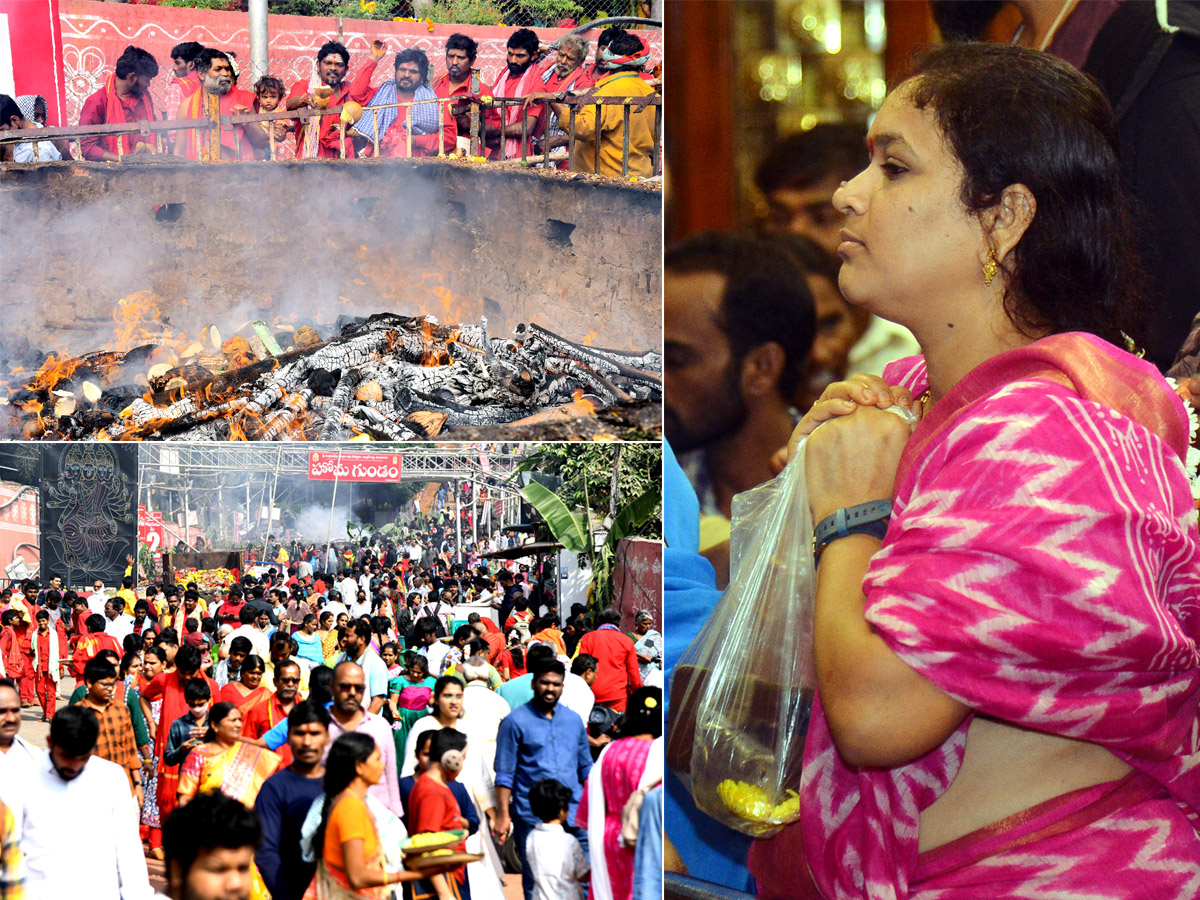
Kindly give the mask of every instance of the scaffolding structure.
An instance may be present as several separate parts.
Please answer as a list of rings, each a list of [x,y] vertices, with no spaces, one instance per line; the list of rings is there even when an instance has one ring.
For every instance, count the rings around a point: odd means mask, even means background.
[[[519,522],[521,494],[512,480],[526,452],[520,445],[503,446],[496,452],[466,445],[416,448],[406,444],[345,445],[219,443],[176,446],[149,443],[140,447],[139,498],[147,511],[159,510],[182,516],[183,522],[171,532],[189,546],[193,546],[192,515],[197,499],[207,508],[218,507],[221,530],[228,529],[233,511],[244,510],[247,533],[254,533],[262,516],[254,516],[254,510],[267,511],[265,533],[252,539],[269,544],[276,510],[313,500],[332,486],[331,517],[338,498],[338,481],[307,481],[310,454],[367,453],[401,457],[400,483],[452,483],[457,546],[462,551],[464,538],[477,543],[482,519],[485,534]],[[472,526],[470,535],[461,532],[461,485],[471,483]],[[350,495],[347,504],[353,507],[354,482],[342,481],[339,488]],[[480,504],[478,500],[480,487],[488,488],[489,502]]]

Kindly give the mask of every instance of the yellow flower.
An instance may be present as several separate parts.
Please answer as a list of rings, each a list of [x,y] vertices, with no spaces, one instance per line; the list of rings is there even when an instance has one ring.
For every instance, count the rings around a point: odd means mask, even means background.
[[[789,789],[786,793],[788,797],[781,803],[772,806],[770,799],[762,788],[745,782],[727,779],[718,785],[718,795],[727,808],[740,819],[758,825],[760,831],[765,833],[775,826],[795,820],[799,815],[799,798],[797,792]]]

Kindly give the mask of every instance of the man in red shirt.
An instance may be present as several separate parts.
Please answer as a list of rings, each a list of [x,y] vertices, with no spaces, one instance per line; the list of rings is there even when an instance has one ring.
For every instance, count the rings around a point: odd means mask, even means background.
[[[286,719],[295,705],[300,687],[301,675],[300,665],[292,659],[275,664],[275,691],[260,701],[248,711],[244,717],[242,734],[247,737],[258,739],[280,722]],[[291,765],[293,759],[291,750],[287,743],[278,750],[282,758],[281,769]]]
[[[217,617],[219,624],[231,624],[236,627],[240,622],[240,613],[245,604],[241,587],[236,585],[231,587],[227,598],[217,611]]]
[[[512,34],[507,43],[506,65],[492,89],[492,97],[525,97],[542,86],[534,61],[540,46],[536,33],[523,27]],[[500,141],[504,140],[503,155],[505,159],[519,158],[522,153],[522,132],[532,138],[543,108],[541,104],[525,105],[519,103],[506,105],[502,124],[499,107],[488,110],[486,140],[489,158],[500,158]]]
[[[253,94],[235,87],[231,59],[221,51],[209,48],[201,51],[195,58],[195,70],[202,83],[201,89],[194,92],[179,104],[177,119],[207,118],[214,120],[220,115],[237,115],[251,113],[256,98]],[[267,133],[258,127],[246,128],[240,124],[231,128],[219,125],[206,129],[191,129],[181,132],[176,140],[175,155],[195,161],[211,161],[254,160],[254,147],[264,146],[268,143]]]
[[[600,625],[597,630],[585,634],[578,645],[578,653],[595,656],[598,660],[597,675],[591,686],[597,703],[619,712],[624,711],[629,694],[642,686],[637,657],[633,641],[619,630],[620,612],[610,607],[602,611],[599,616]]]
[[[432,83],[432,87],[436,95],[443,98],[478,93],[479,89],[479,70],[473,68],[477,53],[477,43],[464,33],[454,33],[447,39],[445,53],[446,71]],[[471,132],[472,105],[464,102],[450,106],[450,114],[455,117],[458,136],[469,136]],[[406,558],[402,562],[404,574],[407,574],[408,562]]]
[[[335,107],[351,101],[363,104],[370,95],[369,84],[366,91],[355,92],[352,83],[345,80],[349,65],[349,52],[340,42],[330,41],[322,45],[317,54],[317,65],[314,77],[308,81],[298,81],[291,87],[286,105],[287,110]],[[318,124],[313,120],[297,126],[296,157],[301,158],[342,158],[338,115],[321,116]],[[347,159],[354,156],[353,143],[347,135],[345,146]]]
[[[117,61],[114,74],[109,77],[104,87],[92,94],[84,103],[78,124],[82,128],[92,125],[147,121],[152,122],[156,119],[149,90],[151,81],[158,75],[159,66],[149,51],[130,45]],[[110,136],[82,138],[81,145],[84,158],[95,161],[118,161],[118,136]],[[123,153],[157,152],[157,142],[154,138],[148,144],[140,134],[122,135],[119,139]]]

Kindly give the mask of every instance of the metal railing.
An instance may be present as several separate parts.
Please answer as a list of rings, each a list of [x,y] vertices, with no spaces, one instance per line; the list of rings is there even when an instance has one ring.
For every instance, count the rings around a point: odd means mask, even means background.
[[[232,129],[235,157],[241,158],[241,126],[279,121],[298,121],[307,128],[314,118],[319,121],[327,116],[338,116],[339,150],[341,159],[347,159],[347,123],[339,121],[344,106],[333,106],[322,109],[308,108],[205,118],[145,121],[85,126],[9,130],[0,133],[0,145],[32,142],[34,163],[40,163],[40,143],[66,140],[74,144],[77,161],[83,161],[82,138],[136,135],[153,139],[156,145],[164,132],[199,130]],[[651,154],[651,175],[661,175],[662,97],[658,94],[619,96],[594,96],[594,88],[580,94],[552,94],[553,101],[569,107],[567,155],[568,171],[580,171],[575,167],[576,119],[580,109],[594,106],[596,125],[594,137],[593,174],[599,174],[602,139],[602,106],[622,106],[622,178],[628,178],[630,170],[630,132],[632,115],[654,107],[653,140]],[[391,103],[364,108],[363,115],[370,113],[373,119],[372,140],[374,156],[378,159],[380,150],[379,111],[434,104],[438,106],[438,157],[447,158],[442,141],[447,105],[469,103],[483,109],[499,109],[501,126],[495,162],[516,162],[506,157],[506,115],[513,106],[523,106],[530,97],[493,97],[490,104],[454,96],[447,98]],[[536,155],[530,155],[529,118],[521,119],[521,164],[526,165],[541,163],[549,165],[562,159],[551,156],[550,147]],[[479,133],[479,123],[473,119],[471,131],[471,152],[484,145],[484,136]],[[276,140],[273,128],[267,127],[269,161],[277,160]],[[406,150],[411,159],[414,136],[411,128],[406,128]],[[118,162],[124,162],[124,141],[117,140]]]

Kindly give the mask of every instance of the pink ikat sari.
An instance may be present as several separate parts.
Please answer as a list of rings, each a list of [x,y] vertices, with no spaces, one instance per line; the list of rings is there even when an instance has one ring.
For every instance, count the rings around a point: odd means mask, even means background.
[[[796,898],[814,893],[797,887],[796,848],[801,843],[817,894],[831,900],[1007,900],[1049,896],[1113,900],[1194,898],[1200,895],[1200,652],[1200,560],[1195,513],[1184,467],[1189,428],[1182,404],[1151,366],[1089,335],[1062,333],[991,359],[958,383],[916,429],[900,463],[890,529],[865,578],[866,616],[893,650],[942,690],[980,714],[1104,746],[1134,769],[1125,779],[1069,793],[923,854],[918,854],[918,816],[946,790],[961,766],[970,718],[940,747],[907,765],[887,770],[858,770],[841,762],[817,698],[806,746],[800,824],[752,850],[751,863],[763,895]],[[927,387],[924,361],[913,357],[890,366],[886,378],[919,394]]]

